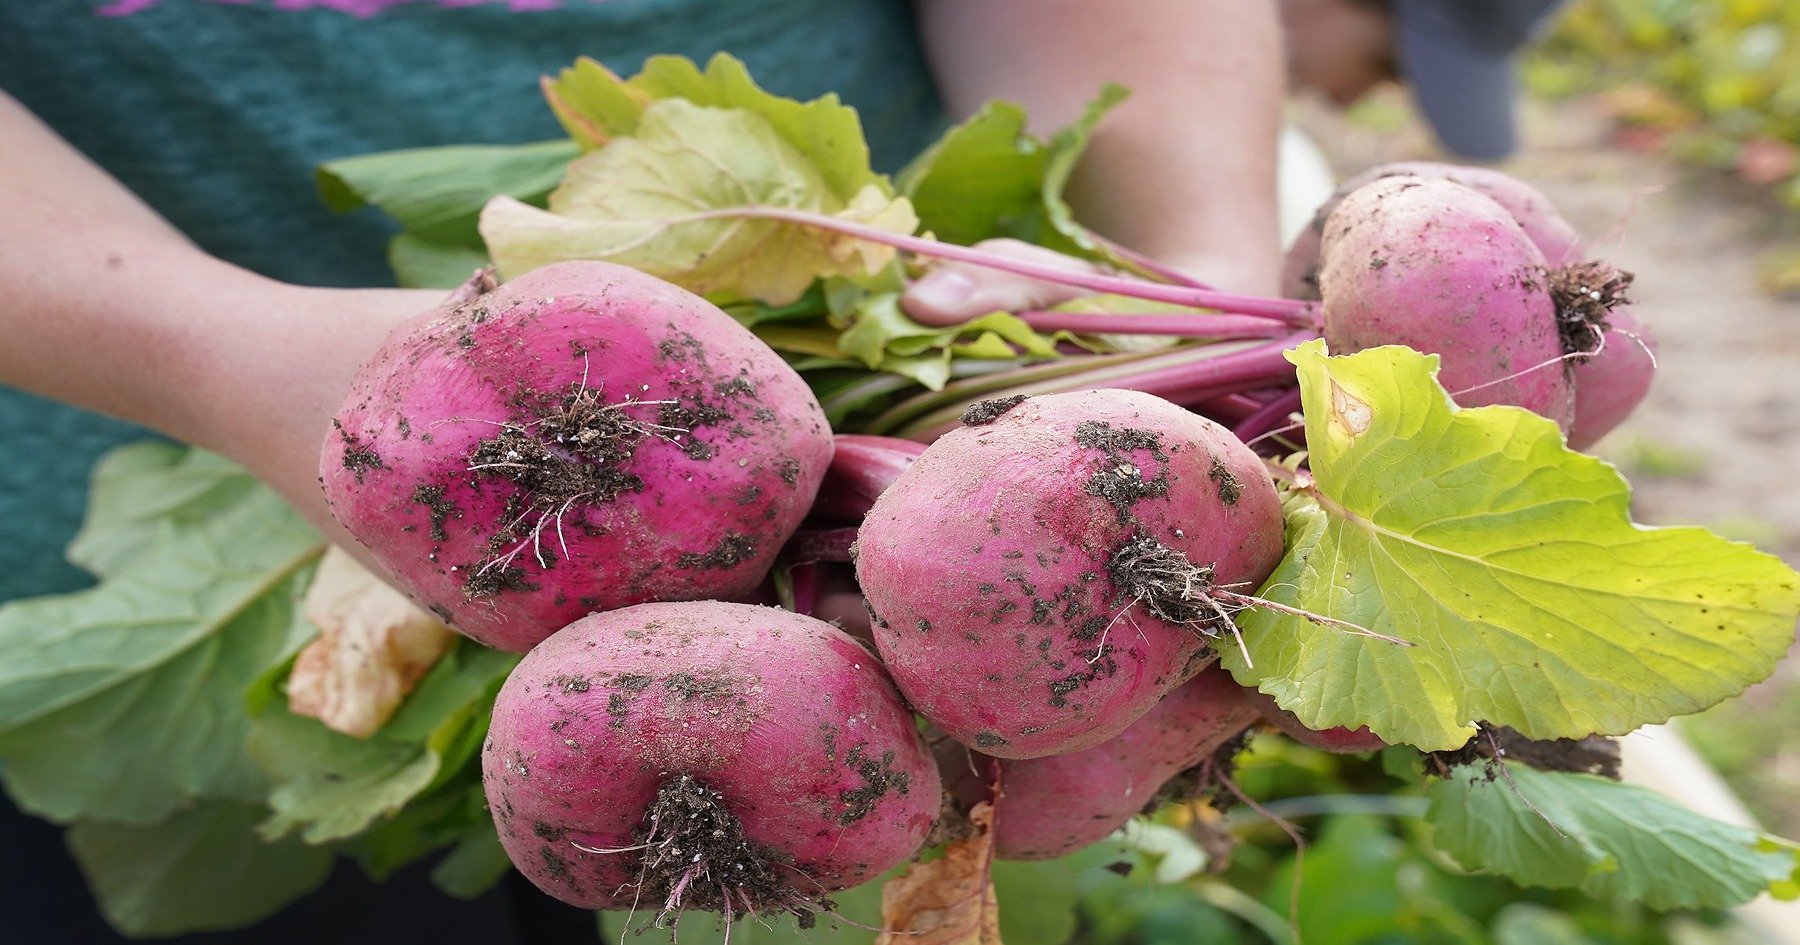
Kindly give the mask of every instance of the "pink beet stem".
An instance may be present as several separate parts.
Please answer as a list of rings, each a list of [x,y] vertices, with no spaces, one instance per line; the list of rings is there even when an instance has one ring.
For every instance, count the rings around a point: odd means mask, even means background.
[[[755,206],[712,210],[674,219],[669,223],[722,218],[745,218],[777,220],[822,229],[926,256],[972,263],[1040,280],[1082,288],[1090,291],[1217,310],[1240,315],[1256,315],[1277,319],[1296,326],[1316,327],[1319,320],[1317,303],[1234,294],[1186,286],[1163,285],[1135,279],[1071,270],[930,239],[890,232],[827,215],[797,210]]]
[[[1142,334],[1214,339],[1271,338],[1285,334],[1291,329],[1285,322],[1260,316],[1244,316],[1213,314],[1186,314],[1088,313],[1042,311],[1018,312],[1018,316],[1038,332],[1068,331],[1089,334]]]

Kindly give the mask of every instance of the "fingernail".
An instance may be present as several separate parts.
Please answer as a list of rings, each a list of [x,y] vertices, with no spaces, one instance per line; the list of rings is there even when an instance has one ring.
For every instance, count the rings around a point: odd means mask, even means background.
[[[975,288],[975,282],[964,273],[950,269],[940,269],[927,274],[913,285],[909,293],[914,302],[937,308],[951,309],[961,305],[969,300]]]

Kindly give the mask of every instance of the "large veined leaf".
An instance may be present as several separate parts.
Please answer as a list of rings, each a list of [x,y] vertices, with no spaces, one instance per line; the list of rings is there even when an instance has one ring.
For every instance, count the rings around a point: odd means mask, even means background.
[[[1246,612],[1239,621],[1250,665],[1234,646],[1222,647],[1225,662],[1240,682],[1257,685],[1312,728],[1367,726],[1386,740],[1438,751],[1459,747],[1473,735],[1478,720],[1509,726],[1534,739],[1622,733],[1715,704],[1768,675],[1791,642],[1800,605],[1800,576],[1774,557],[1696,528],[1651,528],[1629,519],[1629,487],[1612,465],[1566,449],[1554,423],[1512,406],[1457,409],[1435,380],[1436,359],[1396,346],[1329,358],[1319,341],[1292,350],[1303,390],[1311,480],[1288,494],[1288,554],[1262,592],[1270,600],[1408,641],[1405,647],[1266,608]]]
[[[258,839],[252,827],[265,812],[254,804],[212,803],[176,814],[164,823],[136,827],[100,822],[79,822],[69,832],[69,843],[109,924],[124,934],[139,937],[158,937],[197,931],[230,929],[250,925],[325,883],[334,857],[330,850],[308,847],[294,839],[271,844]]]
[[[159,441],[147,441],[121,446],[102,455],[91,474],[92,486],[82,527],[65,552],[70,561],[101,578],[118,572],[135,557],[156,547],[160,539],[176,530],[190,528],[242,501],[246,493],[257,489],[257,481],[236,464],[216,454]]]
[[[502,275],[508,278],[550,263],[573,259],[599,259],[627,265],[701,293],[717,293],[781,305],[799,298],[817,279],[835,275],[865,282],[893,261],[892,248],[795,223],[735,214],[733,210],[768,209],[822,214],[909,235],[918,225],[909,203],[871,182],[846,200],[832,190],[818,167],[788,141],[766,117],[752,111],[701,106],[683,99],[664,99],[648,105],[633,135],[613,141],[575,161],[545,211],[499,196],[482,211],[481,232]]]
[[[1433,844],[1466,868],[1496,872],[1528,887],[1575,888],[1595,897],[1637,900],[1657,909],[1725,907],[1744,902],[1789,879],[1795,868],[1794,850],[1766,840],[1752,830],[1701,816],[1650,790],[1591,775],[1540,771],[1514,764],[1501,776],[1478,765],[1462,767],[1429,789]]]
[[[103,466],[77,556],[102,569],[102,583],[86,592],[21,600],[0,608],[0,774],[20,806],[58,822],[89,818],[132,824],[149,824],[204,798],[260,800],[267,782],[243,749],[250,722],[243,693],[269,666],[287,657],[312,631],[299,616],[296,595],[323,546],[319,536],[274,493],[211,457],[169,443],[126,446]],[[138,508],[132,497],[165,497]]]

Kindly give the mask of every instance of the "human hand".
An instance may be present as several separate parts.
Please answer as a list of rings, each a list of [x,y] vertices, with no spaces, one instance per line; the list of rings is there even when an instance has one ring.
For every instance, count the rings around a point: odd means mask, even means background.
[[[261,306],[240,330],[247,343],[264,346],[257,356],[212,356],[212,370],[202,375],[207,395],[196,403],[193,428],[178,434],[184,439],[229,456],[275,490],[335,543],[353,549],[360,547],[329,514],[318,479],[320,452],[358,370],[394,328],[443,303],[447,294],[440,290],[314,288],[288,285],[250,276],[245,295],[259,299]]]
[[[1049,307],[1085,294],[1084,290],[966,262],[946,261],[937,263],[905,289],[900,300],[903,309],[915,322],[934,327],[950,327],[995,311],[1016,312]],[[1093,263],[1015,239],[989,239],[976,244],[975,248],[999,255],[1077,272],[1099,272]]]
[[[905,289],[900,300],[903,309],[915,322],[934,327],[950,327],[995,311],[1019,312],[1047,308],[1091,292],[1082,289],[968,262],[946,261],[937,263]],[[1238,265],[1238,261],[1212,257],[1197,257],[1159,265],[1200,285],[1259,294],[1271,294],[1261,282],[1242,275],[1248,271],[1262,271],[1267,268],[1260,259],[1250,266]],[[1100,265],[1012,238],[984,240],[973,247],[996,255],[1079,273],[1102,273]]]

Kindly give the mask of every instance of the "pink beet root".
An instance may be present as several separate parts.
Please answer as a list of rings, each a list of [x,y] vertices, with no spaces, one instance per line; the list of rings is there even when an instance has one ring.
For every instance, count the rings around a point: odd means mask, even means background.
[[[1439,178],[1462,184],[1495,201],[1510,214],[1544,255],[1548,266],[1555,267],[1583,260],[1580,235],[1539,189],[1514,176],[1491,168],[1426,161],[1404,161],[1378,165],[1344,181],[1331,198],[1318,208],[1310,225],[1300,232],[1287,250],[1282,278],[1282,293],[1290,298],[1319,299],[1320,248],[1327,218],[1345,196],[1371,181],[1397,176]]]
[[[754,589],[808,509],[832,453],[823,411],[803,381],[766,345],[715,306],[677,287],[627,268],[596,262],[574,262],[545,267],[415,319],[396,330],[358,376],[322,453],[322,479],[332,513],[373,552],[399,586],[460,631],[488,645],[521,652],[583,614],[649,601],[739,597]]]
[[[641,909],[650,915],[702,908],[732,916],[790,910],[807,919],[825,893],[866,882],[917,853],[941,808],[941,786],[934,762],[901,698],[872,654],[826,623],[776,608],[714,602],[649,603],[583,618],[543,642],[521,661],[498,695],[482,759],[486,794],[503,845],[518,868],[547,894],[585,909]]]
[[[1472,189],[1445,179],[1396,176],[1378,179],[1348,194],[1327,219],[1323,235],[1321,279],[1324,336],[1331,353],[1343,354],[1396,343],[1441,356],[1439,380],[1462,407],[1509,404],[1527,408],[1568,428],[1574,414],[1574,386],[1562,331],[1544,257],[1503,207]]]
[[[1574,449],[1587,449],[1624,421],[1647,394],[1656,370],[1656,343],[1654,337],[1628,306],[1618,305],[1607,312],[1603,343],[1598,354],[1577,364],[1574,369],[1576,388],[1575,419],[1568,432],[1568,444]]]
[[[996,856],[1005,859],[1048,859],[1074,852],[1103,839],[1155,805],[1165,785],[1179,773],[1205,761],[1258,720],[1258,712],[1229,674],[1214,664],[1168,694],[1116,737],[1078,752],[1033,759],[993,759],[959,746],[939,753],[941,769],[950,792],[964,807],[991,797],[996,765],[1001,793],[994,822]]]
[[[834,437],[833,456],[809,515],[810,521],[858,524],[877,498],[925,448],[923,444],[895,437],[863,434],[839,434]]]
[[[972,410],[974,421],[939,438],[878,498],[857,535],[856,574],[873,613],[877,646],[899,687],[918,711],[953,738],[996,757],[1025,758],[1081,750],[1116,736],[1205,663],[1209,635],[1230,631],[1212,596],[1217,588],[1238,587],[1248,594],[1271,572],[1284,550],[1280,501],[1260,458],[1219,425],[1147,393],[1097,390],[995,402],[992,411]]]

